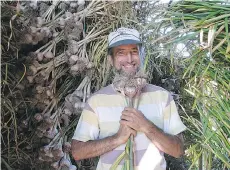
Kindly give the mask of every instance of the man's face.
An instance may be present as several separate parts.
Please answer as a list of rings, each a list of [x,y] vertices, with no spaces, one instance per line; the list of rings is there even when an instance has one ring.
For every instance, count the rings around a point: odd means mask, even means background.
[[[140,60],[139,55],[138,48],[136,44],[130,44],[128,45],[124,45],[118,46],[113,48],[113,52],[112,63],[116,70],[123,72],[129,75],[131,74],[131,75],[135,74],[140,66]]]

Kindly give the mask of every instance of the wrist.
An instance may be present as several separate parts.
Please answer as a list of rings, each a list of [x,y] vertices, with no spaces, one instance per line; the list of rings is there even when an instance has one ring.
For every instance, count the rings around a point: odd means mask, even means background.
[[[112,136],[112,139],[115,145],[119,146],[123,144],[124,143],[122,139],[116,134]]]
[[[146,123],[144,124],[142,132],[146,134],[147,134],[151,131],[153,130],[151,129],[155,128],[155,125],[153,123],[146,119]]]

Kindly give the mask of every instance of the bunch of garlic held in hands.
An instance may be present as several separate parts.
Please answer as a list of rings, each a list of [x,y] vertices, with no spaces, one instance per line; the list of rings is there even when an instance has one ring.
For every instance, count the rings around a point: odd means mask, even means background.
[[[116,90],[123,94],[123,95],[129,97],[127,98],[132,98],[136,96],[140,95],[141,91],[145,86],[147,82],[147,75],[141,70],[137,72],[135,76],[131,76],[119,74],[115,75],[115,77],[113,81],[113,85],[115,89]]]

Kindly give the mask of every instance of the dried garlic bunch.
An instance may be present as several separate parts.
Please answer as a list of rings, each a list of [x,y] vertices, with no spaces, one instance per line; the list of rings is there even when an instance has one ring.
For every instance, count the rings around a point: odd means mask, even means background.
[[[145,85],[146,85],[147,81],[147,75],[141,70],[140,70],[134,75],[136,76],[131,76],[123,74],[116,74],[114,79],[113,81],[113,85],[115,89],[116,90],[121,93],[125,96],[132,98],[139,94]]]

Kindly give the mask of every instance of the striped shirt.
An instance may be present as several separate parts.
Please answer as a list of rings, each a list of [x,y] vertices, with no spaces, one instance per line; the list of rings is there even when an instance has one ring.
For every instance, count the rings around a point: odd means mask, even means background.
[[[117,133],[120,125],[119,123],[121,115],[121,113],[127,105],[127,100],[123,95],[115,91],[112,85],[103,88],[90,97],[83,111],[74,134],[73,139],[85,142],[89,140],[93,140],[102,139],[106,137],[111,136]],[[141,111],[145,116],[147,118],[166,133],[173,135],[177,135],[186,129],[179,116],[177,110],[175,103],[169,92],[160,87],[149,84],[142,90],[137,109]],[[137,170],[166,170],[166,162],[164,158],[164,154],[148,139],[144,133],[138,132],[134,140],[135,144],[134,160],[135,168]],[[125,148],[125,144],[124,144],[101,156],[97,166],[97,170],[108,170]],[[125,161],[121,161],[117,169],[121,169]]]

